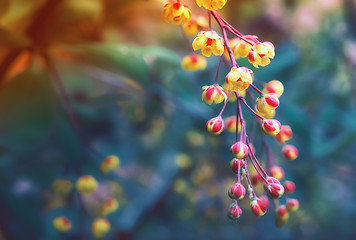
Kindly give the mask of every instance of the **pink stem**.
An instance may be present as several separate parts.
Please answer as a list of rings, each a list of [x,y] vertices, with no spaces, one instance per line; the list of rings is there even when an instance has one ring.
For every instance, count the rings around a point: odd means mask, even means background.
[[[227,97],[227,98],[224,103],[223,107],[220,112],[218,116],[221,116],[227,104],[227,101],[228,103],[230,96],[231,92],[230,89]]]

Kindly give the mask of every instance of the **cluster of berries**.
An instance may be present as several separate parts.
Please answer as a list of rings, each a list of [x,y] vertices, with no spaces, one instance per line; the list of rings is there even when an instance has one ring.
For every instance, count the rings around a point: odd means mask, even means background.
[[[262,91],[253,85],[254,74],[252,70],[246,67],[239,67],[235,59],[247,57],[249,62],[256,68],[268,65],[275,56],[274,44],[267,42],[260,42],[257,36],[251,35],[243,35],[215,11],[225,6],[227,0],[196,0],[197,6],[208,9],[208,20],[203,20],[203,16],[193,16],[189,8],[178,1],[174,3],[169,3],[164,6],[163,15],[166,22],[171,22],[178,25],[183,23],[183,29],[187,35],[197,34],[191,45],[194,51],[201,50],[202,56],[193,53],[183,58],[182,65],[183,69],[189,71],[204,70],[207,62],[203,56],[208,57],[212,55],[221,56],[214,84],[202,87],[202,100],[210,105],[224,103],[219,115],[207,121],[206,126],[207,131],[214,135],[220,135],[226,127],[228,131],[236,133],[236,142],[230,147],[233,158],[230,164],[233,171],[237,175],[237,179],[227,194],[233,201],[227,215],[234,220],[238,219],[242,213],[237,201],[244,198],[246,190],[241,181],[246,178],[247,190],[249,194],[251,211],[257,216],[261,216],[266,213],[269,203],[267,196],[271,199],[278,199],[284,195],[286,199],[286,205],[281,205],[278,201],[274,201],[276,205],[276,223],[279,227],[286,223],[290,211],[298,210],[299,202],[295,199],[289,199],[286,195],[294,192],[295,184],[290,181],[284,181],[284,172],[282,168],[278,166],[263,134],[274,137],[276,141],[282,144],[282,153],[287,160],[295,160],[299,154],[297,148],[285,142],[292,138],[292,131],[289,125],[282,125],[278,120],[274,119],[276,109],[279,105],[279,98],[284,90],[283,84],[277,80],[273,80],[267,83]],[[256,116],[255,120],[260,126],[263,145],[268,154],[266,166],[257,160],[252,140],[248,136],[242,110],[243,104]],[[230,71],[226,74],[224,86],[218,85],[218,77],[222,61],[229,62]],[[236,115],[223,119],[222,115],[228,102],[236,101],[237,107]],[[253,96],[251,88],[259,94],[252,109],[245,99],[246,94],[252,102]],[[211,21],[213,17],[221,29],[221,35],[211,29]],[[260,182],[266,192],[258,197],[254,189]],[[257,173],[250,178],[249,161]],[[229,40],[227,34],[229,32],[235,36]]]
[[[92,224],[92,232],[93,236],[97,238],[101,238],[105,236],[109,232],[111,227],[109,221],[104,218],[117,210],[119,206],[119,202],[114,198],[111,197],[103,200],[99,209],[98,215],[94,220]],[[98,189],[99,185],[96,179],[91,175],[83,175],[78,178],[75,185],[77,192],[81,195],[91,195]],[[70,194],[72,187],[72,182],[66,179],[56,179],[52,185],[54,191],[56,195],[61,196],[67,196]],[[102,173],[107,174],[112,171],[114,171],[119,167],[120,161],[117,156],[112,155],[107,157],[102,161],[100,165],[100,169]],[[72,224],[68,218],[64,216],[58,216],[53,221],[53,227],[58,231],[64,233],[70,231]],[[79,204],[84,204],[82,200]]]

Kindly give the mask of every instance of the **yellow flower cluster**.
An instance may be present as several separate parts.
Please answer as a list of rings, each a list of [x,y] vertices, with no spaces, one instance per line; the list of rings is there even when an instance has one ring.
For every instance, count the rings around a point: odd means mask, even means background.
[[[95,238],[101,238],[105,236],[110,231],[111,225],[110,227],[110,223],[107,219],[101,218],[99,218],[95,220],[92,225],[92,233]]]
[[[188,35],[195,35],[200,31],[208,27],[208,21],[204,16],[200,15],[193,15],[190,21],[183,24],[183,28],[185,33]]]
[[[229,90],[233,91],[233,92],[246,90],[253,81],[252,76],[253,78],[253,74],[251,70],[245,67],[241,67],[237,68],[238,67],[232,67],[230,71],[227,75],[225,80],[228,85]]]
[[[114,212],[118,209],[119,205],[118,201],[114,198],[109,198],[101,205],[100,212],[102,216],[107,216],[109,214]]]
[[[201,49],[202,54],[207,57],[210,57],[212,53],[215,55],[219,56],[223,54],[224,50],[224,46],[223,39],[214,31],[203,31],[199,32],[197,37],[194,40],[192,44],[194,51]]]
[[[111,171],[115,170],[119,167],[120,161],[120,160],[117,156],[113,155],[109,156],[103,160],[100,166],[101,171],[106,174],[107,173]]]
[[[98,187],[98,183],[94,177],[90,175],[85,175],[78,178],[78,179],[76,183],[76,187],[79,193],[80,192],[82,194],[90,194],[95,191]]]
[[[190,9],[185,5],[179,4],[181,3],[175,2],[177,3],[167,3],[164,7],[162,14],[164,19],[167,23],[170,22],[177,25],[181,24],[182,22],[185,23],[190,21],[192,16],[192,13]]]
[[[251,63],[252,63],[257,69],[259,65],[261,66],[265,66],[269,64],[270,62],[270,58],[273,59],[275,55],[274,46],[272,43],[268,42],[264,42],[262,43],[256,44],[251,50],[248,55],[248,58]]]
[[[54,229],[55,229],[60,232],[68,232],[71,228],[71,223],[69,219],[63,216],[62,216],[55,218],[53,221],[53,225]]]

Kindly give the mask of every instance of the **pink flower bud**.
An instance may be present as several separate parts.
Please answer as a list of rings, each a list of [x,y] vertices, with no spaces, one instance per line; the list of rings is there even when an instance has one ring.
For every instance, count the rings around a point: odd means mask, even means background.
[[[299,207],[299,201],[296,199],[288,199],[286,203],[287,210],[290,211],[297,211]]]
[[[268,197],[262,196],[260,198],[256,198],[252,201],[251,201],[250,205],[251,209],[254,214],[254,215],[258,216],[262,216],[266,213],[269,203],[269,202],[267,198]]]
[[[285,181],[283,185],[285,190],[285,193],[288,194],[293,193],[295,190],[296,186],[294,182],[290,181]]]
[[[257,110],[260,112],[264,112],[262,113],[268,112],[272,110],[275,110],[279,105],[279,100],[277,94],[273,93],[268,93],[270,94],[265,94],[257,99]]]
[[[284,86],[283,85],[280,81],[277,80],[273,80],[269,82],[265,85],[265,87],[263,91],[265,93],[276,93],[279,98],[282,94],[284,90]]]
[[[232,170],[234,173],[238,173],[238,169],[242,166],[244,165],[244,161],[242,160],[240,160],[235,158],[230,161],[230,166]]]
[[[279,180],[273,177],[268,177],[267,180],[268,184],[266,184],[265,183],[264,188],[268,195],[271,199],[277,199],[281,197],[284,193],[284,189],[282,185],[280,184]]]
[[[231,146],[231,151],[233,156],[238,159],[243,159],[247,157],[249,152],[248,146],[242,142],[240,141],[237,142]]]
[[[293,134],[291,129],[290,126],[286,125],[282,125],[281,128],[280,132],[275,136],[275,138],[278,142],[283,143],[287,141],[292,138]]]
[[[253,175],[252,178],[252,183],[253,185],[257,185],[257,184],[262,182],[263,180],[261,176],[257,173]]]
[[[211,105],[214,101],[215,104],[218,104],[224,101],[226,101],[227,97],[226,93],[225,92],[222,87],[216,84],[208,86],[204,86],[200,89],[203,90],[204,90],[202,94],[202,100],[204,100],[207,104]]]
[[[285,158],[289,160],[293,160],[297,158],[298,156],[298,150],[295,146],[291,145],[286,145],[282,148],[282,152]]]
[[[267,135],[271,136],[275,136],[280,132],[281,126],[280,122],[278,120],[272,119],[264,119],[262,123],[262,129]]]
[[[207,128],[208,132],[214,135],[218,135],[224,130],[225,126],[223,119],[219,116],[214,118],[213,118],[207,121],[206,126],[206,130]]]
[[[229,197],[236,200],[241,200],[245,195],[246,191],[244,187],[241,183],[235,183],[228,192]]]
[[[287,209],[285,205],[281,205],[277,207],[276,212],[276,216],[278,219],[287,220],[289,216],[288,210]]]
[[[280,180],[284,178],[284,171],[281,167],[277,166],[275,166],[271,168],[270,171],[271,175],[277,179]]]
[[[236,220],[241,216],[242,212],[241,208],[238,206],[237,202],[235,202],[231,204],[230,207],[228,214],[228,217],[233,220]]]

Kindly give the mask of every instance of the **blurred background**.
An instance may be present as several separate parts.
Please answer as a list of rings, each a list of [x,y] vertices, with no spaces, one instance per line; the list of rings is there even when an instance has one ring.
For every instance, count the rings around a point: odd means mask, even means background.
[[[264,217],[258,218],[251,214],[246,200],[242,202],[243,215],[236,223],[226,217],[228,207],[231,202],[226,193],[234,180],[234,175],[229,167],[231,156],[229,148],[234,141],[234,134],[224,133],[219,136],[210,136],[205,129],[205,122],[217,114],[221,107],[209,106],[202,102],[200,88],[213,82],[219,58],[211,56],[206,70],[192,73],[183,71],[180,66],[182,56],[190,54],[190,46],[184,37],[180,26],[165,23],[160,14],[166,1],[151,0],[0,0],[0,239],[92,239],[91,224],[98,215],[98,207],[109,195],[119,201],[119,210],[108,216],[112,228],[104,239],[187,239],[356,239],[356,179],[356,113],[355,109],[356,73],[356,0],[228,0],[227,5],[218,12],[242,33],[258,35],[260,40],[273,42],[276,48],[276,56],[270,65],[256,70],[245,59],[238,63],[254,69],[256,86],[277,78],[284,84],[285,90],[276,116],[279,121],[292,127],[294,135],[291,143],[299,148],[299,158],[291,162],[285,161],[280,152],[281,147],[269,138],[277,163],[285,169],[287,179],[294,181],[297,187],[293,197],[300,200],[300,209],[291,215],[287,224],[281,230],[275,227],[274,207],[270,208]],[[74,183],[82,174],[91,174],[99,181],[99,187],[94,194],[81,197],[74,189],[66,196],[56,194],[52,188],[53,180],[65,178]],[[122,163],[116,172],[104,175],[100,170],[100,163],[107,155],[117,155]],[[72,229],[66,233],[59,233],[52,227],[52,219],[58,216],[66,216],[72,223]],[[197,8],[195,1],[181,0],[195,13],[206,14],[205,10]],[[226,116],[233,114],[234,105],[228,103]],[[220,82],[229,69],[222,66]]]

